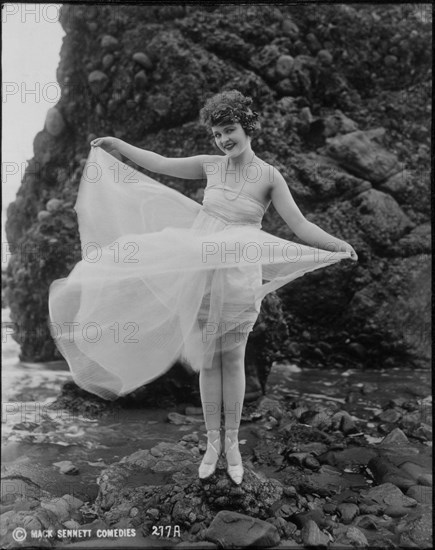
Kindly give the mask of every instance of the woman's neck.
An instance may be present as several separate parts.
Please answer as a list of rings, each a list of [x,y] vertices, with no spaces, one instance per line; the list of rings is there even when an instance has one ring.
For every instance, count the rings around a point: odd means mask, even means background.
[[[246,164],[251,162],[255,156],[255,154],[250,146],[247,146],[239,156],[233,157],[227,156],[227,169],[234,170]]]

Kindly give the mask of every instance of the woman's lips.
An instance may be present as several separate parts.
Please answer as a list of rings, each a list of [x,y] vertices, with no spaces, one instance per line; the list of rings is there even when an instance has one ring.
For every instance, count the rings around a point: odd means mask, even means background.
[[[235,145],[236,144],[232,144],[230,145],[229,145],[225,147],[224,148],[224,149],[229,150],[231,150]]]

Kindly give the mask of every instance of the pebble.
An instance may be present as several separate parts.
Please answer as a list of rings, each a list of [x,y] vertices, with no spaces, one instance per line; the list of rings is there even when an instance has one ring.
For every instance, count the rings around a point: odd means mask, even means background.
[[[103,56],[102,63],[103,69],[107,70],[108,69],[112,66],[115,60],[114,56],[111,54],[107,54]]]
[[[60,471],[60,473],[67,475],[77,475],[79,472],[78,468],[70,461],[61,461],[59,462],[53,463],[53,465],[58,467]]]
[[[134,80],[135,86],[137,89],[141,89],[145,88],[148,82],[148,79],[146,74],[144,70],[142,70],[135,74]]]
[[[319,470],[321,466],[321,465],[318,460],[314,457],[310,455],[309,455],[305,458],[304,462],[304,466],[312,470]]]
[[[395,428],[382,440],[379,446],[389,446],[393,445],[398,446],[406,445],[407,446],[410,444],[408,439],[404,432],[399,428]]]
[[[66,494],[61,497],[64,501],[66,501],[70,509],[74,511],[79,509],[84,503],[83,501],[75,497],[70,494]]]
[[[359,505],[359,509],[361,514],[378,515],[382,515],[384,510],[383,506],[382,506],[378,504],[370,504],[360,503]]]
[[[111,51],[118,49],[119,45],[119,43],[118,39],[110,35],[104,35],[101,39],[101,40],[100,44],[102,48],[106,50]]]
[[[295,487],[291,485],[289,486],[285,486],[283,490],[284,495],[288,497],[296,497],[297,495],[297,491]]]
[[[356,527],[352,526],[347,530],[346,534],[347,538],[351,540],[357,547],[367,547],[369,544],[367,539],[363,532],[359,529]]]
[[[321,49],[317,54],[317,58],[320,63],[320,64],[324,65],[329,66],[333,63],[333,58],[332,53],[325,49]]]
[[[342,503],[337,506],[337,511],[340,516],[343,523],[346,524],[350,524],[355,518],[359,513],[359,509],[357,505],[352,503]]]
[[[155,457],[160,457],[164,456],[164,454],[158,447],[154,447],[150,449],[150,454]]]
[[[378,416],[379,421],[390,423],[395,423],[399,421],[402,416],[402,414],[396,409],[388,409],[384,411]]]
[[[323,512],[330,515],[334,514],[336,512],[337,506],[335,503],[332,502],[328,502],[323,505]]]
[[[137,52],[133,54],[132,59],[140,65],[145,69],[150,70],[152,69],[152,63],[148,55],[143,52]]]
[[[336,430],[339,429],[346,435],[347,434],[357,431],[355,424],[350,414],[345,411],[339,411],[333,415],[331,419],[332,424],[332,428]]]
[[[68,529],[80,529],[81,527],[80,525],[77,521],[73,520],[68,520],[64,522],[63,521],[63,526]]]
[[[41,501],[41,507],[49,511],[53,512],[60,521],[66,521],[70,516],[70,509],[67,502],[60,498],[56,498],[58,499],[53,499],[47,502]]]
[[[398,60],[396,56],[391,55],[387,55],[384,59],[384,64],[388,67],[396,65]]]
[[[318,526],[313,520],[309,519],[305,524],[301,531],[301,535],[302,539],[304,545],[310,547],[328,547],[330,540],[328,536],[320,530]]]
[[[283,78],[287,78],[291,73],[293,69],[294,65],[294,58],[289,55],[281,55],[276,62],[275,71],[277,75],[280,79]]]
[[[55,212],[53,211],[59,210],[63,203],[61,200],[55,198],[51,198],[46,204],[46,210],[50,212]]]
[[[299,34],[299,29],[297,25],[289,18],[286,17],[282,22],[282,27],[281,29],[284,35],[288,36],[293,39],[297,38]]]
[[[184,435],[181,439],[184,441],[188,442],[197,443],[199,442],[199,438],[197,434],[191,433],[193,434],[188,434]]]
[[[88,82],[92,92],[95,96],[101,94],[107,86],[109,82],[109,78],[104,72],[97,70],[91,72],[88,76]]]

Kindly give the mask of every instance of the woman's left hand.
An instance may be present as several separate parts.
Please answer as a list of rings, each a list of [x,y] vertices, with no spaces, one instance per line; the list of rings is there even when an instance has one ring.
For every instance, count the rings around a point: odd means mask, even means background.
[[[339,249],[339,251],[347,252],[350,253],[350,259],[352,259],[354,261],[358,261],[358,257],[353,247],[348,243],[344,241],[340,244]]]

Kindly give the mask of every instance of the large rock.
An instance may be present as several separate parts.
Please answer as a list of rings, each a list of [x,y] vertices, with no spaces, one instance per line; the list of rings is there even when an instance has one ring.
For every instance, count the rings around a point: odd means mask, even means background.
[[[391,483],[384,483],[378,486],[362,492],[361,497],[365,503],[376,503],[381,505],[384,513],[393,517],[398,517],[403,516],[411,512],[413,507],[417,506],[417,501],[414,499],[404,495],[402,491],[398,487]]]
[[[372,140],[373,133],[366,132],[358,130],[353,132],[327,139],[327,143],[326,152],[351,173],[357,176],[375,183],[379,183],[383,181],[400,170],[397,157]]]
[[[366,238],[376,247],[381,250],[389,247],[404,235],[406,231],[410,230],[414,227],[413,223],[403,211],[394,198],[384,192],[374,189],[370,189],[361,193],[351,201],[356,208],[356,218]]]
[[[254,546],[265,548],[274,546],[280,543],[280,538],[276,527],[267,522],[239,513],[228,511],[221,511],[217,515],[206,532],[205,536],[207,540],[218,543],[224,547],[234,547],[241,548]]]
[[[419,313],[408,322],[405,339],[387,323],[390,309],[404,297],[404,305],[416,301],[402,289],[422,261],[414,255],[429,252],[430,188],[430,118],[426,99],[430,93],[430,34],[425,22],[409,17],[405,28],[400,6],[352,9],[343,5],[300,6],[284,5],[261,8],[247,5],[210,6],[118,6],[102,4],[86,8],[65,4],[60,11],[60,21],[65,31],[57,74],[62,96],[55,107],[66,123],[62,133],[51,124],[35,137],[34,158],[28,162],[16,201],[9,206],[6,227],[8,241],[16,248],[5,275],[5,295],[11,309],[11,318],[21,329],[13,336],[22,344],[21,358],[36,361],[60,358],[48,330],[47,290],[52,280],[67,276],[81,256],[74,205],[84,160],[89,153],[89,136],[113,135],[144,148],[173,157],[215,152],[209,132],[198,125],[198,111],[208,96],[222,89],[236,88],[253,96],[253,106],[262,116],[262,132],[253,139],[254,152],[281,171],[303,213],[327,232],[349,241],[359,253],[359,264],[335,266],[303,277],[279,291],[280,309],[272,304],[264,328],[252,334],[246,374],[253,380],[249,393],[252,397],[266,385],[268,362],[274,355],[321,365],[351,364],[381,365],[395,353],[394,361],[421,366],[428,366],[427,345],[419,342]],[[369,233],[358,221],[359,215],[350,201],[370,189],[372,185],[394,196],[403,212],[417,226],[403,231],[406,221],[393,203],[394,217],[388,214],[389,200],[382,200],[383,208],[373,207]],[[199,201],[204,184],[160,175],[157,179]],[[271,206],[264,219],[263,229],[287,239],[296,238]],[[325,145],[325,138],[336,140],[336,160],[316,166],[318,157],[328,157],[317,147]],[[45,205],[53,196],[63,201],[63,208],[47,214]],[[347,341],[365,346],[367,354],[356,357],[350,346],[340,344]],[[22,248],[42,250],[41,258],[25,257],[17,252]],[[417,87],[407,86],[412,69],[424,76]],[[388,249],[378,245],[378,232],[392,239]],[[399,62],[386,68],[381,62],[388,55],[395,55]],[[327,340],[331,348],[320,356],[317,343]],[[357,32],[369,21],[373,30],[370,34]],[[405,165],[407,173],[405,184],[396,175]],[[375,219],[385,214],[391,222],[391,228]],[[384,134],[371,128],[385,128]]]
[[[50,135],[55,137],[60,135],[64,131],[65,125],[62,115],[56,107],[52,107],[54,108],[49,109],[46,116],[45,124],[45,128]]]
[[[225,461],[219,460],[215,473],[206,480],[198,480],[198,469],[201,458],[198,445],[198,438],[186,437],[177,444],[162,442],[150,449],[137,451],[102,471],[97,480],[100,488],[95,505],[100,518],[112,526],[135,527],[142,526],[145,532],[151,531],[157,520],[163,525],[168,523],[180,525],[181,529],[190,531],[196,523],[205,528],[210,527],[218,512],[244,514],[242,522],[233,533],[246,532],[247,527],[245,522],[247,514],[255,540],[271,541],[271,546],[280,541],[276,534],[283,535],[286,531],[283,525],[275,527],[264,521],[274,520],[276,507],[290,502],[284,494],[284,487],[279,481],[262,477],[246,464],[243,483],[236,487],[227,474]],[[215,533],[216,524],[209,533]]]

